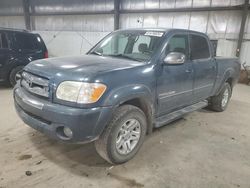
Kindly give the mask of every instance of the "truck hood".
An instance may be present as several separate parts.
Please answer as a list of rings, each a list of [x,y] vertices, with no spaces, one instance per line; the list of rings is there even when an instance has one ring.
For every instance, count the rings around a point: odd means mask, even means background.
[[[108,57],[93,55],[84,55],[80,56],[64,57],[56,58],[52,58],[37,60],[30,63],[24,68],[24,70],[38,75],[46,77],[50,79],[57,77],[60,77],[65,79],[78,80],[83,80],[89,77],[97,74],[101,72],[113,71],[118,70],[125,69],[137,66],[143,65],[145,63],[119,58]]]

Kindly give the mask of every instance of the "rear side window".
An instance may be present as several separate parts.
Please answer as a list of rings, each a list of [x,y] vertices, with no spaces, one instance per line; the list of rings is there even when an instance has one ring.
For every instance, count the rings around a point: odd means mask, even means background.
[[[190,35],[190,42],[191,54],[191,58],[192,60],[199,59],[205,59],[210,57],[210,55],[208,43],[206,39],[207,38],[201,37],[203,36],[194,35]]]
[[[7,49],[8,47],[8,42],[7,37],[5,33],[0,33],[0,49]]]
[[[186,35],[174,35],[169,41],[167,46],[166,49],[165,54],[167,55],[171,52],[178,52],[182,53],[186,55],[188,55],[188,36]]]
[[[15,38],[17,46],[15,46],[19,49],[28,50],[40,50],[41,48],[41,38],[35,35],[22,33],[16,33],[15,36]]]

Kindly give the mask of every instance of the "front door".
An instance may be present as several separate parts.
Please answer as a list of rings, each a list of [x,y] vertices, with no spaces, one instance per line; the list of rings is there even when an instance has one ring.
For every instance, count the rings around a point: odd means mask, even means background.
[[[176,65],[168,65],[161,63],[161,70],[158,78],[157,79],[157,85],[158,107],[158,111],[157,115],[160,116],[188,105],[192,103],[193,97],[193,93],[192,95],[193,89],[193,67],[192,62],[188,59],[189,49],[188,34],[174,34],[168,41],[165,51],[165,56],[172,52],[178,52],[182,53],[186,55],[186,59],[184,64]]]

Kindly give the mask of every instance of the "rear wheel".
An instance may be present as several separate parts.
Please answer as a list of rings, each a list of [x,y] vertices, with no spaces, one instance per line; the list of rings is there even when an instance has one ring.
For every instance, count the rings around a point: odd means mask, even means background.
[[[231,97],[232,92],[231,85],[230,87],[229,83],[225,83],[222,88],[222,89],[218,95],[214,96],[211,98],[209,108],[215,111],[221,112],[225,110],[227,108],[229,101]]]
[[[126,162],[132,158],[133,158],[140,148],[144,140],[146,133],[147,126],[145,114],[138,108],[134,106],[130,105],[125,105],[119,107],[115,112],[111,121],[97,141],[95,141],[95,145],[96,149],[100,156],[110,163],[114,164],[118,164]]]
[[[9,83],[12,84],[10,85],[14,87],[17,82],[21,77],[21,73],[24,67],[25,66],[18,66],[14,68],[13,68],[10,73],[9,78]]]

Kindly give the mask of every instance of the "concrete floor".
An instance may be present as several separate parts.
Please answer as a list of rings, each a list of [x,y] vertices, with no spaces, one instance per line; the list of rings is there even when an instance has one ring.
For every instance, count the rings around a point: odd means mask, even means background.
[[[12,90],[0,86],[0,187],[103,187],[146,187],[150,188],[187,187],[207,188],[250,187],[250,87],[243,85],[237,85],[234,90],[234,94],[227,110],[222,113],[211,112],[206,110],[195,112],[173,123],[155,131],[152,135],[148,136],[142,148],[134,159],[125,164],[117,166],[111,166],[98,156],[92,144],[84,145],[67,145],[58,143],[47,138],[43,135],[25,125],[17,116],[13,107]],[[28,177],[25,172],[29,170],[32,174]]]

